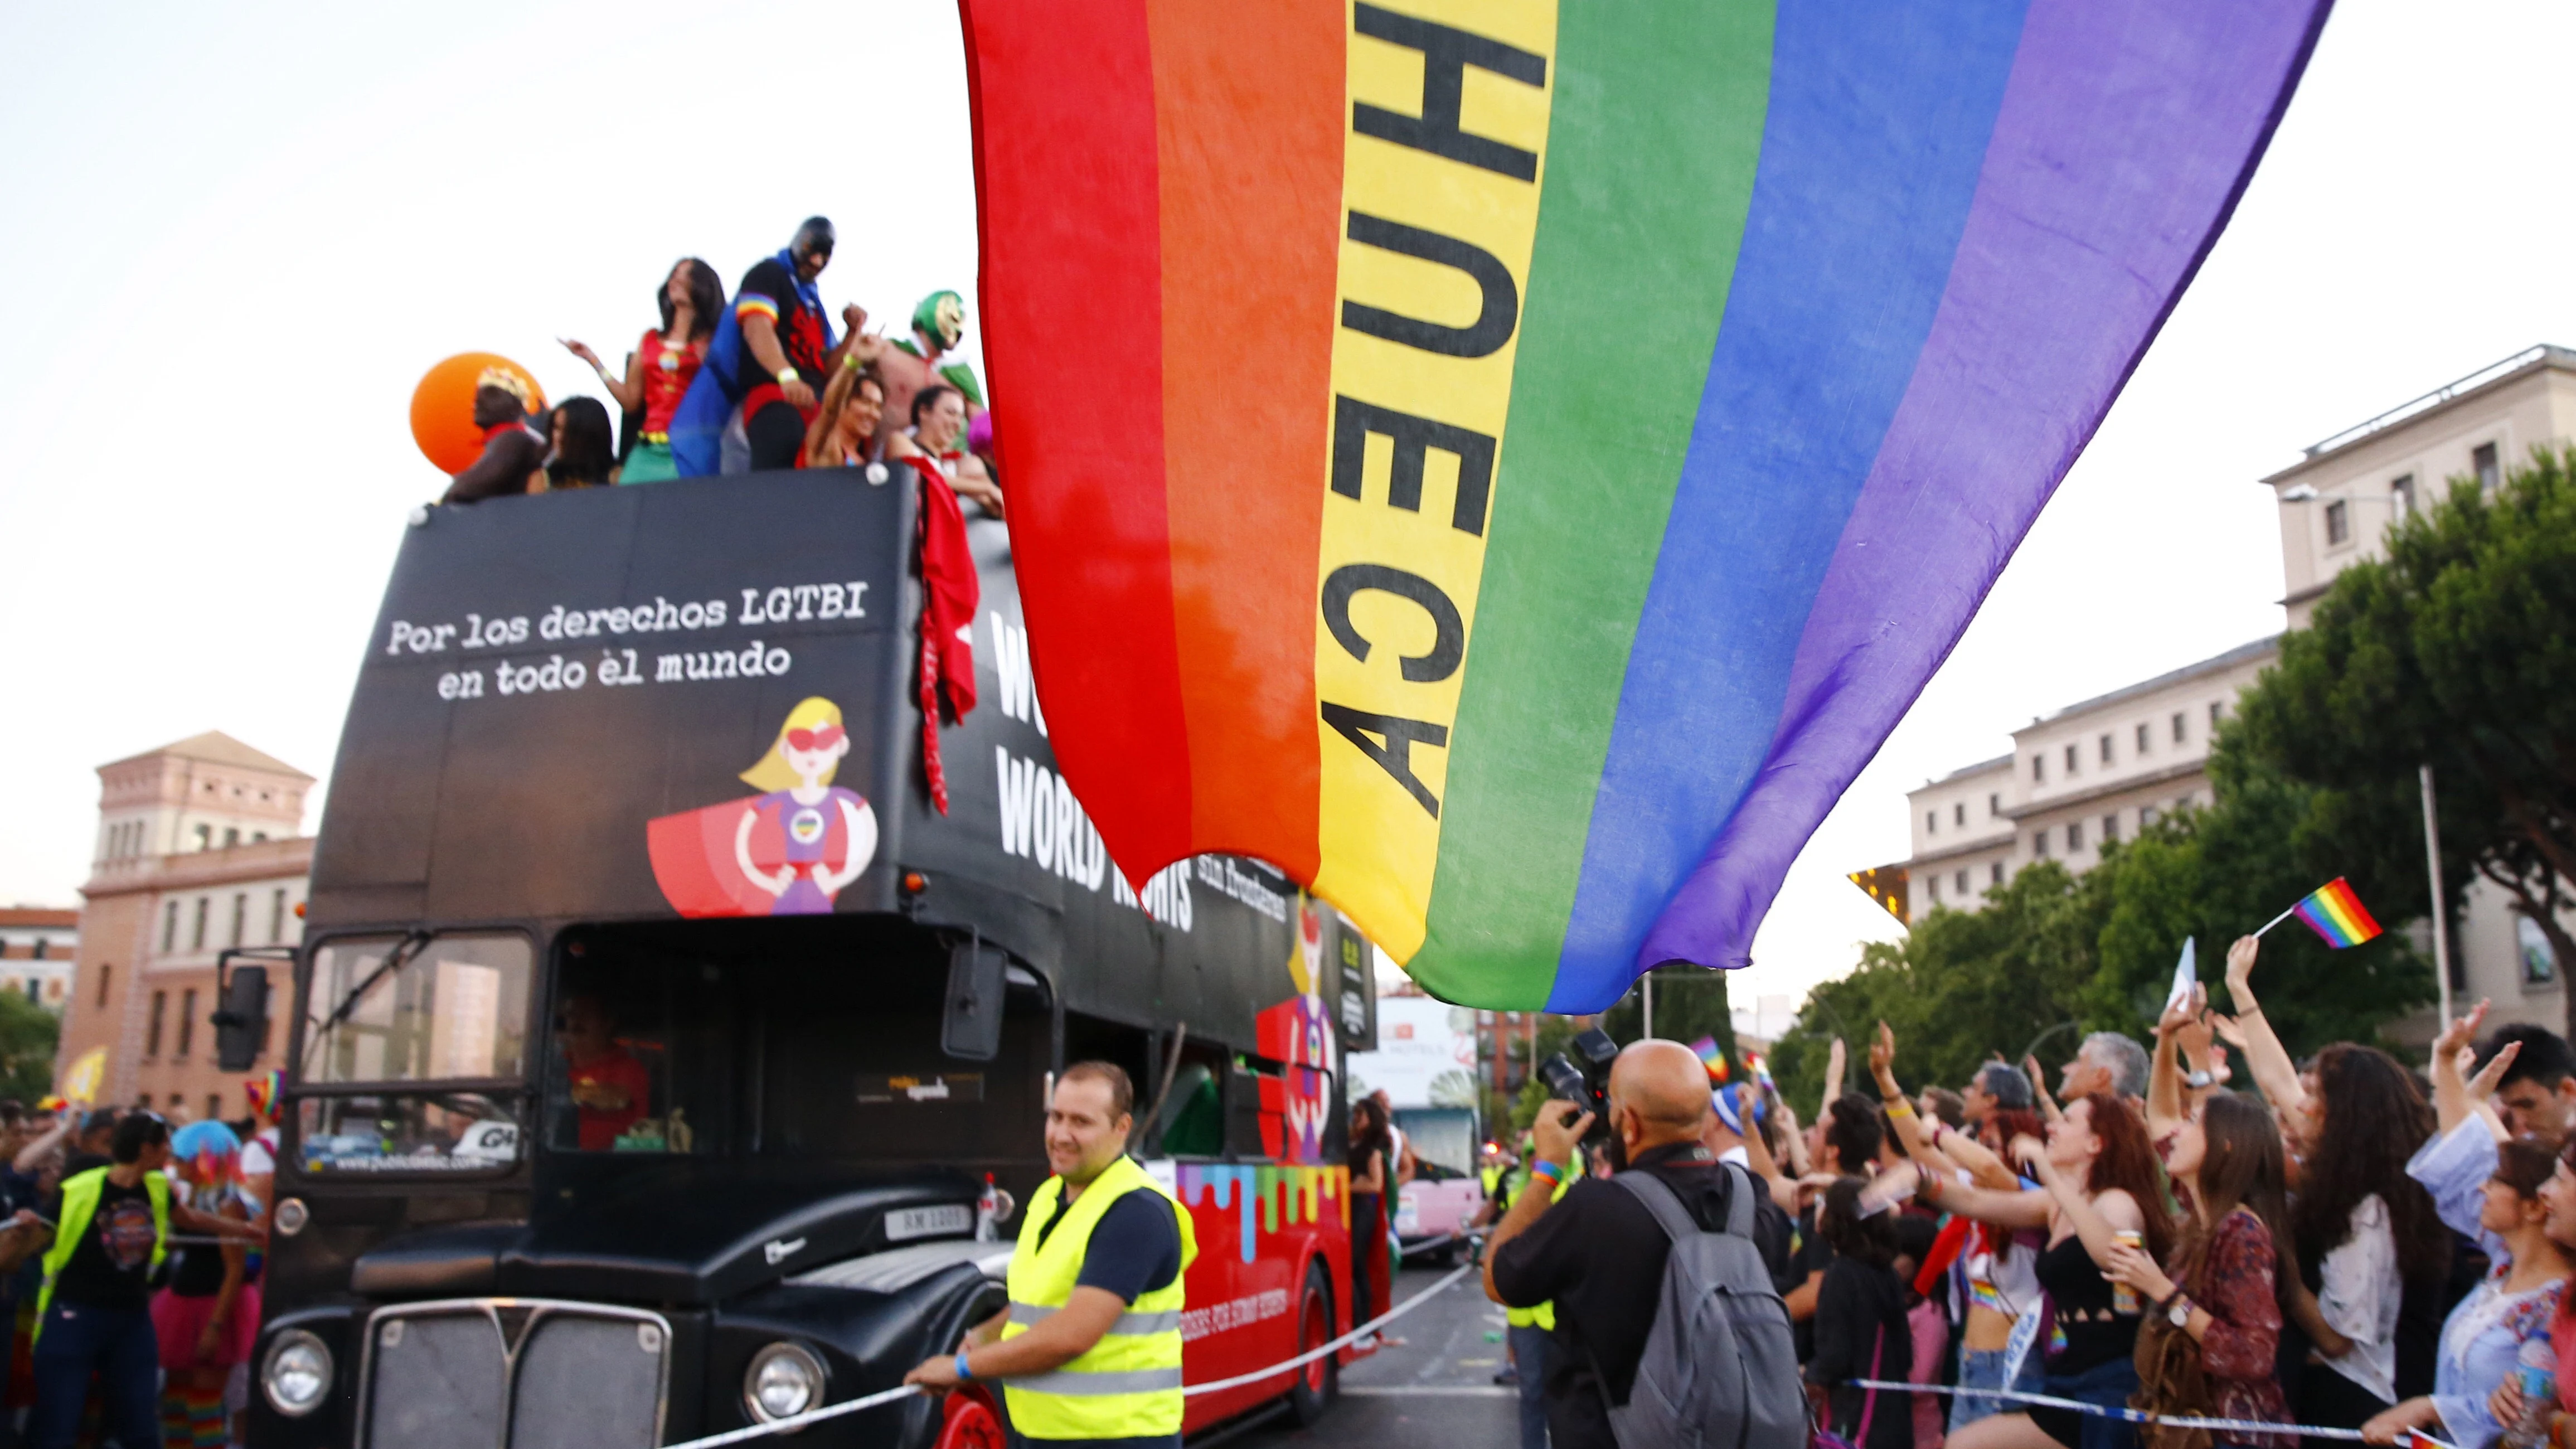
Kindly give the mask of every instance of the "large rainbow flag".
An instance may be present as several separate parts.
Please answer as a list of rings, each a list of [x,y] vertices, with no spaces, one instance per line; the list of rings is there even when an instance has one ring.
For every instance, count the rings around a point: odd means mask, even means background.
[[[1791,859],[1947,653],[2223,226],[2289,96],[2327,9],[2326,0],[1260,0],[963,0],[983,227],[982,316],[1018,569],[1055,752],[1120,864],[1136,874],[1203,850],[1265,856],[1347,911],[1431,992],[1466,1005],[1597,1010],[1658,961],[1738,967]]]

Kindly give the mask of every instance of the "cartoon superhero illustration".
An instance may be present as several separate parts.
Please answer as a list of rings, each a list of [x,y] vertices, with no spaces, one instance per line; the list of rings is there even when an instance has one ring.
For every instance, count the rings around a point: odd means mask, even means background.
[[[790,711],[769,751],[739,777],[765,793],[652,820],[647,842],[653,870],[666,899],[685,916],[818,914],[832,911],[834,897],[873,863],[879,831],[872,808],[861,794],[831,783],[852,746],[837,704],[810,696]]]
[[[1298,938],[1286,963],[1295,994],[1262,1010],[1255,1019],[1259,1053],[1288,1064],[1281,1077],[1263,1077],[1260,1086],[1265,1152],[1292,1162],[1307,1163],[1322,1161],[1326,1075],[1335,1068],[1336,1040],[1322,991],[1325,939],[1323,907],[1301,891],[1298,898]],[[1271,1141],[1274,1123],[1284,1127],[1284,1141]]]

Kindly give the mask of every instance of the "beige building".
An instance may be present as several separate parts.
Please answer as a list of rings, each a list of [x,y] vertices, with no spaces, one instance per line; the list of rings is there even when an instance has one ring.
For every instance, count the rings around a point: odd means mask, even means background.
[[[2098,860],[2103,845],[2132,835],[2167,812],[2211,802],[2204,761],[2215,728],[2239,694],[2276,655],[2276,640],[2266,639],[2059,711],[2014,733],[2014,753],[1973,765],[1910,793],[1912,850],[1905,867],[1913,913],[1939,906],[1976,910],[1986,892],[2029,861],[2055,857],[2079,873]]]
[[[1896,882],[1909,918],[1935,908],[1978,910],[1986,891],[2032,860],[2055,857],[2079,872],[2098,861],[2103,844],[2132,834],[2160,813],[2212,800],[2204,765],[2210,739],[2236,697],[2277,657],[2277,635],[2068,708],[2015,732],[2013,753],[1975,764],[1909,792],[1911,852],[1906,861],[1874,873],[1882,892]],[[2384,535],[2395,521],[2436,500],[2454,477],[2492,487],[2535,446],[2560,446],[2576,434],[2576,350],[2537,346],[2405,403],[2305,449],[2302,461],[2262,480],[2278,498],[2288,627],[2300,628],[2336,574],[2358,560],[2383,556]],[[2453,936],[2453,988],[2460,1001],[2493,998],[2496,1021],[2528,1020],[2563,1028],[2561,973],[2542,931],[2510,910],[2509,898],[2483,883],[2473,886]],[[2401,1039],[2430,1039],[2434,1019],[2428,1010],[2394,1028]]]
[[[68,1062],[96,1046],[108,1049],[101,1098],[156,1108],[180,1118],[240,1115],[244,1109],[240,1076],[216,1070],[213,1026],[218,956],[232,947],[292,947],[299,939],[313,841],[300,832],[311,776],[220,733],[211,732],[101,767],[101,816],[91,879],[84,888],[77,961],[69,991],[59,1062]],[[272,969],[271,1043],[278,1041],[288,972]]]

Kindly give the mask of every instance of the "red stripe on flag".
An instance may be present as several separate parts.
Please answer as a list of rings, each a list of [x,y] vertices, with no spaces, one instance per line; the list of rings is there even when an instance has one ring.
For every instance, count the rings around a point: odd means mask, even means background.
[[[962,0],[982,233],[981,324],[1031,650],[1061,770],[1134,879],[1191,852],[1191,787],[1174,618],[1164,473],[1162,282],[1152,62],[1144,0]]]

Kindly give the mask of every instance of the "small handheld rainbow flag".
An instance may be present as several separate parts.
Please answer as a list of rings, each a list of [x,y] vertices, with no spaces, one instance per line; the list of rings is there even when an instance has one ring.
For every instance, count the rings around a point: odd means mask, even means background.
[[[2345,879],[2339,876],[2272,920],[2255,935],[2259,936],[2294,914],[2320,936],[2330,947],[2338,950],[2372,940],[2383,930],[2369,914]]]
[[[1691,1044],[1691,1048],[1702,1062],[1712,1085],[1724,1085],[1730,1078],[1730,1069],[1725,1057],[1711,1036],[1704,1036]]]

